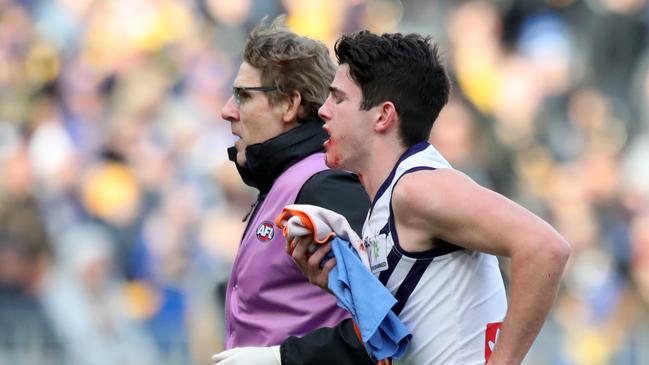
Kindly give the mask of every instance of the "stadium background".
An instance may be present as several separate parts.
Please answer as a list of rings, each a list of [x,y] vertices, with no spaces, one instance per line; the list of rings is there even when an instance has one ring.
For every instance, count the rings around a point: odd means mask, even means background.
[[[254,191],[245,188],[226,157],[225,148],[232,143],[229,127],[218,114],[229,93],[246,34],[262,16],[288,13],[288,23],[296,32],[320,39],[331,46],[340,33],[359,29],[430,33],[440,43],[454,82],[453,99],[440,116],[431,139],[456,167],[549,220],[572,244],[573,252],[555,308],[524,364],[533,365],[649,364],[649,42],[649,7],[646,0],[500,0],[496,1],[296,0],[0,0],[0,363],[93,365],[208,364],[210,355],[221,348],[221,317],[216,287],[227,275]]]

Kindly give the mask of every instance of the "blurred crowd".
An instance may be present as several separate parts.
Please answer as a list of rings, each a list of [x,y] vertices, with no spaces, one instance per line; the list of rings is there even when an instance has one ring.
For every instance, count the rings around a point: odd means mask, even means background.
[[[572,244],[573,252],[555,308],[524,364],[533,365],[649,365],[649,72],[649,2],[645,0],[0,0],[0,365],[31,364],[91,365],[208,364],[210,355],[222,348],[222,292],[254,193],[242,183],[225,152],[233,141],[228,124],[220,118],[220,108],[229,97],[246,35],[262,17],[286,13],[292,30],[321,40],[331,47],[340,34],[366,28],[378,33],[399,31],[429,34],[440,44],[453,80],[453,97],[434,126],[431,140],[454,165],[484,185],[514,199],[553,224]]]

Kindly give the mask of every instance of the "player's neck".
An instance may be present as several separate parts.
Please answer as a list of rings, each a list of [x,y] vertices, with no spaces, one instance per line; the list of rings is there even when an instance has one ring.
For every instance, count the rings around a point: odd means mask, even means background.
[[[371,200],[373,200],[382,184],[386,180],[402,154],[406,151],[406,148],[398,144],[385,144],[378,147],[374,148],[372,153],[368,154],[368,158],[364,168],[360,173],[361,181]]]

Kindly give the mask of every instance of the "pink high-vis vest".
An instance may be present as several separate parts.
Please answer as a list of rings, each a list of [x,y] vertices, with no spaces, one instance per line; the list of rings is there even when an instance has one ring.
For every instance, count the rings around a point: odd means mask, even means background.
[[[334,296],[309,283],[307,278],[302,274],[290,256],[286,253],[285,240],[280,229],[274,225],[274,220],[286,205],[293,204],[301,187],[313,175],[328,168],[324,162],[324,154],[318,153],[306,158],[290,167],[278,177],[244,233],[233,267],[232,273],[227,287],[225,306],[225,348],[278,345],[290,336],[301,336],[317,328],[334,326],[349,316],[347,312],[337,306]]]

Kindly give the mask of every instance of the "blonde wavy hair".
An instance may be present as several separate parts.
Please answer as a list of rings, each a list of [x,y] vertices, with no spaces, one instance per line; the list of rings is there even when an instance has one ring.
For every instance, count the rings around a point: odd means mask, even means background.
[[[334,77],[336,66],[329,54],[328,49],[322,42],[299,35],[291,31],[286,25],[286,15],[280,15],[270,25],[266,24],[267,17],[263,18],[250,34],[244,49],[243,60],[252,66],[261,71],[261,82],[263,86],[274,86],[276,91],[269,93],[269,100],[271,105],[290,96],[294,90],[300,93],[304,110],[304,119],[315,117],[319,108],[324,102],[328,94],[328,88]]]

